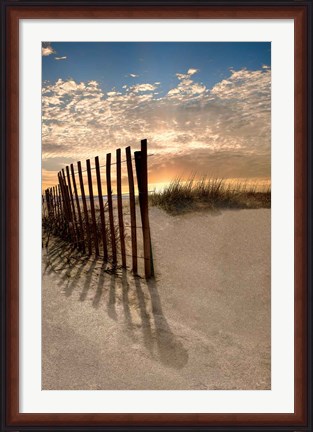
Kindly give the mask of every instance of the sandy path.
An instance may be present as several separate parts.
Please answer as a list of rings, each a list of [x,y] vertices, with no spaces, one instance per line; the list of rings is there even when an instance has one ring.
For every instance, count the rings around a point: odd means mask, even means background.
[[[155,208],[151,208],[150,219],[156,274],[156,280],[147,284],[144,279],[134,278],[128,271],[117,277],[101,271],[101,262],[87,261],[66,268],[56,255],[44,256],[43,269],[42,334],[42,389],[270,389],[270,209],[227,211],[215,214],[206,212],[173,217]]]

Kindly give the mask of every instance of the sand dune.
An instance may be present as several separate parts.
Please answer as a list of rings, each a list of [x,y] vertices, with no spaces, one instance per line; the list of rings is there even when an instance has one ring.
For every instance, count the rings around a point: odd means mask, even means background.
[[[71,260],[67,263],[63,254],[50,250],[43,255],[42,314],[42,389],[270,389],[270,210],[230,210],[217,213],[202,212],[173,217],[156,208],[151,208],[150,219],[156,279],[147,283],[144,279],[134,278],[128,270],[116,276],[103,271],[103,263],[98,260]]]

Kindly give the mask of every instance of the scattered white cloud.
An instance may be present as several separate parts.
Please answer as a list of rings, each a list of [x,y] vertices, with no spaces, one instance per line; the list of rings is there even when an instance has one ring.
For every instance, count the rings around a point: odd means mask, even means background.
[[[189,76],[196,74],[198,71],[198,69],[190,68],[187,73],[189,74],[187,75],[191,75]]]
[[[45,83],[42,92],[43,115],[42,119],[43,167],[50,170],[59,165],[61,160],[82,160],[105,153],[119,147],[124,148],[130,144],[139,143],[141,138],[148,138],[150,152],[156,154],[151,160],[150,167],[163,171],[167,174],[192,167],[207,174],[209,169],[216,174],[227,176],[270,176],[271,80],[271,70],[267,67],[256,71],[251,71],[246,69],[230,71],[228,77],[209,88],[194,79],[195,69],[190,68],[186,74],[177,74],[177,84],[165,95],[154,93],[159,83],[138,84],[130,87],[124,86],[122,91],[112,90],[104,94],[98,82],[94,81],[78,83],[71,79],[65,81],[60,78],[55,84]]]
[[[55,57],[55,60],[59,60],[57,61],[62,60],[66,60],[67,58],[67,56],[62,56],[64,57]]]
[[[42,56],[48,56],[56,53],[56,52],[48,42],[44,42],[43,44],[42,42]]]
[[[191,77],[193,75],[199,71],[192,68],[185,74],[177,73],[176,76],[180,82],[177,87],[173,88],[174,89],[169,90],[168,95],[169,96],[177,100],[181,100],[187,97],[192,98],[197,95],[199,95],[203,93],[207,90],[205,86],[201,83],[195,83]]]
[[[139,84],[131,87],[131,91],[135,92],[136,93],[141,92],[152,91],[156,89],[158,87],[155,85],[150,84],[146,83],[148,84]]]
[[[139,75],[131,73],[128,75],[127,76],[134,78],[139,77]]]

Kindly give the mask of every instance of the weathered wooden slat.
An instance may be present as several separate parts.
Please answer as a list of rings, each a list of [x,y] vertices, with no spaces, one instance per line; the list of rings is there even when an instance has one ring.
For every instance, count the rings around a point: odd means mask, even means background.
[[[66,187],[64,183],[64,179],[61,172],[59,174],[59,182],[62,192],[63,204],[65,211],[65,217],[67,221],[68,225],[70,221],[70,217],[67,202],[66,195],[66,191],[65,189]]]
[[[57,198],[56,187],[54,186],[52,187],[53,195],[54,208],[55,226],[58,227],[59,227],[59,211],[58,207]]]
[[[55,205],[57,217],[57,225],[59,229],[60,227],[60,216],[61,216],[59,204],[58,189],[58,187],[56,186],[53,187],[54,191],[55,201]]]
[[[49,192],[51,205],[52,213],[53,217],[55,217],[55,208],[54,201],[53,188],[51,188],[53,187],[49,188]]]
[[[73,224],[73,218],[72,213],[70,200],[68,186],[66,180],[65,171],[63,168],[61,171],[62,181],[64,188],[65,195],[64,193],[64,195],[68,213],[70,225],[72,228]],[[71,231],[73,232],[73,230],[71,227]]]
[[[62,219],[62,214],[64,217],[64,212],[62,199],[60,183],[59,182],[57,186],[58,190],[58,199],[60,211],[61,217]],[[59,181],[59,177],[58,175],[58,179]]]
[[[52,202],[51,197],[50,188],[48,188],[48,193],[49,209],[49,217],[52,217],[53,212],[52,207]]]
[[[76,243],[77,247],[79,247],[79,231],[78,226],[74,201],[72,189],[71,182],[69,167],[70,166],[66,166],[66,171],[68,186],[68,190],[69,194],[70,204],[72,212],[73,220],[73,230],[75,235]]]
[[[132,164],[131,155],[131,148],[130,146],[126,148],[127,171],[128,173],[129,197],[130,216],[131,220],[131,231],[132,253],[132,269],[135,275],[138,271],[137,250],[137,243],[136,220],[135,196],[134,189],[134,181]]]
[[[95,157],[95,164],[96,170],[97,184],[98,194],[99,204],[101,223],[101,229],[103,249],[104,260],[106,261],[108,260],[107,241],[106,230],[105,217],[103,199],[100,170],[99,157],[97,157],[99,156]]]
[[[92,247],[90,231],[89,222],[88,210],[86,200],[84,186],[83,178],[82,174],[81,163],[80,161],[77,162],[79,177],[81,193],[83,204],[85,223],[87,237],[88,249],[89,256],[90,255],[92,254]]]
[[[76,182],[73,163],[70,165],[72,180],[75,198],[77,209],[79,226],[77,232],[78,230],[79,240],[79,246],[82,250],[84,254],[85,252],[85,247],[84,232],[82,218],[80,204],[78,195]]]
[[[64,219],[66,219],[66,210],[63,195],[63,188],[61,183],[62,179],[61,181],[60,171],[58,174],[58,179],[59,183],[58,185],[60,193],[60,197],[62,204],[61,203],[62,209],[62,214]]]
[[[46,189],[45,192],[46,199],[47,213],[48,217],[50,217],[50,202],[49,193],[49,189]]]
[[[64,220],[67,227],[67,230],[70,235],[71,235],[70,225],[70,221],[71,221],[69,213],[67,200],[66,195],[66,187],[64,183],[64,179],[61,172],[60,171],[58,175],[59,179],[59,183],[62,195],[63,204],[64,214]]]
[[[49,187],[49,192],[51,201],[52,215],[54,219],[55,216],[54,201],[53,190],[52,186],[50,189]]]
[[[95,211],[94,200],[93,189],[92,180],[91,169],[90,160],[89,158],[86,162],[89,192],[90,205],[91,211],[92,220],[93,232],[93,237],[95,249],[95,252],[96,256],[99,256],[99,248],[98,241],[97,228]]]
[[[58,207],[57,192],[57,188],[55,185],[53,188],[54,199],[55,207],[56,215],[58,215]]]
[[[48,216],[51,217],[51,200],[49,188],[48,188],[46,192],[47,192],[46,196],[47,208],[48,212]]]
[[[62,169],[62,173],[64,186],[65,190],[65,196],[68,210],[69,218],[69,227],[71,236],[71,240],[73,244],[77,245],[77,238],[74,223],[73,214],[70,197],[69,188],[68,184],[67,183],[65,174],[64,169]]]
[[[144,250],[144,254],[145,276],[147,279],[154,276],[154,272],[152,254],[150,231],[149,221],[148,202],[148,186],[147,163],[147,140],[141,140],[141,152],[135,152],[135,158],[137,177],[139,193],[139,198],[141,215],[143,235]]]
[[[62,211],[63,213],[62,206],[62,202],[61,195],[60,184],[57,185],[58,197],[58,202],[60,213],[60,217],[62,220]]]
[[[45,208],[45,202],[44,195],[42,192],[42,217],[43,219],[46,215]]]
[[[117,149],[116,152],[116,162],[117,170],[116,168],[117,190],[117,196],[118,210],[119,230],[121,250],[122,264],[123,267],[126,268],[126,261],[125,238],[124,228],[123,211],[122,194],[121,173],[121,149]]]
[[[116,239],[114,225],[113,207],[112,198],[111,177],[111,153],[106,154],[106,174],[107,188],[108,204],[109,212],[110,234],[111,240],[112,256],[112,260],[113,264],[116,264],[117,260],[116,247]]]
[[[54,203],[55,211],[55,215],[58,219],[59,215],[59,212],[57,199],[57,195],[56,186],[53,186]]]
[[[62,177],[60,172],[58,175],[59,182],[60,198],[62,213],[63,222],[64,224],[68,224],[68,220],[66,203],[64,197],[64,192],[62,182]]]

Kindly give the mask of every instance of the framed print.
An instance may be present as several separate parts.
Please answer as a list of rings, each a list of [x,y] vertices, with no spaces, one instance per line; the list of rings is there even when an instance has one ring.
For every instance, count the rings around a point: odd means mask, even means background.
[[[2,303],[2,430],[236,430],[311,430],[311,281],[312,213],[311,208],[312,156],[312,57],[311,53],[312,5],[309,1],[265,2],[205,2],[61,2],[2,2],[3,58],[2,80],[3,101],[1,161]]]

